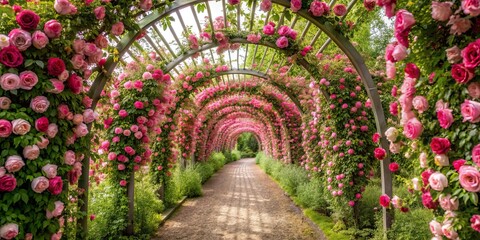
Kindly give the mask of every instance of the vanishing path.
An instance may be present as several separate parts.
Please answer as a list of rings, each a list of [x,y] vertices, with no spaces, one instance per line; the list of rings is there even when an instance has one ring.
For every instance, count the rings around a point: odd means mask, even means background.
[[[188,199],[172,218],[168,220],[158,231],[157,239],[178,239],[199,240],[222,239],[271,239],[280,240],[303,239],[324,239],[322,235],[306,221],[304,215],[299,211],[276,183],[255,164],[255,159],[250,158],[241,160],[226,165],[203,185],[204,196],[193,199]]]

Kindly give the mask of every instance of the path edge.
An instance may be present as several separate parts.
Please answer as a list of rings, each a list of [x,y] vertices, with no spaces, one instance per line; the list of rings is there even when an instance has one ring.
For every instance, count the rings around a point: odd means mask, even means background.
[[[162,219],[160,223],[159,222],[159,227],[163,226],[168,219],[173,215],[178,208],[180,208],[186,200],[187,198],[185,195],[183,198],[172,207],[165,210],[162,214]],[[157,235],[156,233],[155,235]]]

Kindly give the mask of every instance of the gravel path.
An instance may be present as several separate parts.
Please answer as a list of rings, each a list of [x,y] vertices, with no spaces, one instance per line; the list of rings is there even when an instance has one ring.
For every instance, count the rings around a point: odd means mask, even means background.
[[[273,181],[256,165],[254,158],[240,160],[226,165],[209,180],[204,184],[203,189],[204,196],[193,199],[188,199],[166,223],[159,229],[156,239],[175,239],[202,240],[225,239],[273,239],[277,240],[304,239],[325,239],[316,227],[313,227],[300,211],[284,193],[278,185]]]

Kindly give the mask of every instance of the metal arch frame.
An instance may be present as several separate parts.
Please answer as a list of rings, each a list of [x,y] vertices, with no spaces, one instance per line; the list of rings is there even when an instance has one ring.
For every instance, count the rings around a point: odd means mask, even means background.
[[[359,53],[346,37],[335,30],[334,26],[327,22],[322,24],[321,19],[310,15],[306,9],[302,9],[294,13],[304,18],[315,25],[320,29],[346,54],[361,77],[365,88],[371,101],[377,130],[381,136],[381,146],[388,151],[389,147],[386,139],[384,133],[386,129],[386,123],[385,116],[377,89],[363,59]],[[144,30],[171,13],[183,8],[199,3],[211,1],[212,0],[177,0],[168,8],[161,12],[157,10],[143,18],[139,23],[140,30],[137,32],[129,32],[123,37],[117,47],[121,57],[128,50],[142,30]],[[118,62],[113,61],[113,57],[109,57],[105,66],[105,70],[100,73],[95,80],[89,93],[90,96],[94,96],[92,106],[95,107],[101,92],[106,84],[107,79],[111,74],[115,68]],[[381,167],[382,187],[382,193],[392,196],[392,178],[391,173],[387,170],[391,159],[387,158],[382,161]],[[383,208],[384,229],[390,228],[391,224],[391,216],[389,211]],[[272,3],[285,7],[290,7],[290,2],[287,0],[272,0]]]

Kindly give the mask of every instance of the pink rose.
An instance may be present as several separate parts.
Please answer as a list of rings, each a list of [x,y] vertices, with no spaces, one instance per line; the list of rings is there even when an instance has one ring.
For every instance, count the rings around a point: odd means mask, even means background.
[[[338,4],[334,6],[333,11],[336,16],[344,16],[346,14],[347,10],[346,6],[343,4]]]
[[[11,173],[19,171],[25,164],[21,157],[17,155],[13,155],[8,157],[5,163],[5,169],[9,172]]]
[[[46,35],[50,38],[59,38],[62,30],[62,26],[58,21],[53,19],[48,21],[44,24],[44,31]]]
[[[153,7],[153,3],[152,0],[140,0],[140,1],[139,5],[142,10],[144,11],[148,11]]]
[[[20,51],[24,51],[28,49],[32,44],[32,37],[30,33],[24,30],[20,29],[14,29],[8,34],[9,40],[11,45],[15,46]]]
[[[10,73],[4,73],[0,78],[0,86],[3,90],[7,91],[11,90],[15,90],[19,88],[20,88],[20,78],[16,74]]]
[[[35,160],[39,156],[40,152],[40,148],[36,145],[32,145],[30,146],[26,146],[23,150],[23,156],[27,159],[31,160]]]
[[[55,0],[54,4],[54,8],[59,15],[65,15],[70,14],[71,10],[71,3],[67,0]]]
[[[53,164],[48,164],[42,167],[42,171],[45,175],[47,178],[51,179],[55,177],[56,177],[57,173],[58,166],[57,166]]]
[[[438,222],[434,220],[433,220],[429,223],[430,231],[431,231],[433,235],[439,236],[443,235],[441,227],[443,226]]]
[[[40,139],[39,143],[38,141],[36,145],[41,149],[45,149],[48,145],[49,144],[49,140],[46,138],[42,136],[41,135]]]
[[[49,42],[49,40],[45,33],[44,33],[41,31],[38,30],[33,33],[32,38],[33,46],[38,49],[43,49]]]
[[[24,71],[19,74],[20,81],[19,88],[27,90],[31,90],[38,82],[38,78],[36,74],[34,72],[30,71]]]
[[[56,77],[61,75],[66,69],[65,64],[62,59],[53,57],[52,57],[48,59],[47,66],[48,74],[49,74]]]
[[[415,87],[416,83],[415,79],[407,78],[406,78],[403,83],[400,89],[402,93],[402,95],[399,100],[404,110],[410,110],[410,107],[406,108],[405,105],[407,105],[409,106],[413,104],[413,100],[412,97],[415,93],[416,91]],[[401,99],[403,96],[404,100]]]
[[[480,192],[480,174],[478,170],[474,167],[470,166],[463,165],[465,166],[460,167],[459,174],[459,181],[461,186],[466,190],[470,192]]]
[[[449,194],[447,195],[441,194],[439,197],[439,201],[441,208],[447,211],[454,211],[458,210],[459,202],[457,198],[455,197],[451,198],[453,197]]]
[[[119,184],[121,185],[119,186],[125,187],[127,185],[127,181],[125,180],[120,180]]]
[[[62,119],[66,118],[69,112],[70,112],[68,106],[65,104],[60,104],[57,109],[58,115],[59,118]]]
[[[259,34],[249,34],[247,37],[247,41],[251,42],[252,43],[258,43],[261,39],[261,35]]]
[[[456,63],[462,60],[461,52],[459,48],[457,46],[453,46],[453,47],[446,49],[447,60],[451,63]]]
[[[458,172],[460,168],[464,165],[465,165],[466,161],[467,160],[462,159],[458,159],[458,160],[453,161],[452,165],[455,169]]]
[[[313,16],[319,16],[326,15],[329,13],[329,9],[328,5],[324,2],[321,2],[317,0],[314,0],[310,5],[309,13],[310,11]]]
[[[139,101],[137,101],[134,103],[134,107],[137,109],[143,109],[144,107],[144,106],[143,102]]]
[[[0,109],[4,110],[8,110],[9,109],[11,104],[11,100],[7,97],[0,97]]]
[[[86,109],[83,114],[83,119],[84,123],[88,124],[89,123],[93,122],[95,120],[96,116],[95,112],[91,109]]]
[[[396,60],[394,61],[401,61],[405,59],[407,55],[406,47],[400,44],[397,44],[394,48],[392,53],[392,57]]]
[[[395,79],[396,75],[396,72],[395,63],[391,61],[386,61],[386,74],[388,79]]]
[[[415,96],[417,97],[413,98],[412,104],[415,109],[418,110],[419,113],[422,113],[427,110],[429,106],[426,98],[422,96]]]
[[[120,117],[124,118],[128,116],[128,112],[126,110],[122,109],[123,110],[120,110],[118,114],[119,114]]]
[[[55,209],[54,207],[53,211],[48,211],[50,210],[46,209],[46,215],[47,219],[50,219],[54,217],[58,217],[62,215],[64,208],[64,203],[60,201],[55,201],[54,206],[55,204]]]
[[[75,156],[75,152],[71,151],[73,150],[69,150],[65,152],[64,157],[64,163],[68,165],[73,166],[73,163],[74,165],[76,159]]]
[[[296,12],[301,9],[302,5],[302,1],[300,0],[290,0],[290,5],[291,3],[290,9],[291,7],[292,12]]]
[[[397,172],[399,169],[399,164],[397,162],[393,162],[389,164],[389,170],[392,172]]]
[[[50,123],[49,125],[46,133],[49,138],[54,138],[58,132],[58,128],[57,124],[53,123]]]
[[[30,106],[34,112],[39,113],[44,113],[48,108],[50,104],[50,103],[46,97],[44,96],[37,96],[31,100]]]
[[[24,135],[30,131],[31,127],[30,123],[27,121],[23,119],[16,119],[11,122],[12,124],[13,129],[12,132],[17,135]]]
[[[279,27],[278,32],[279,35],[282,36],[288,36],[291,30],[289,27],[289,26],[284,25],[284,26]]]
[[[447,129],[451,126],[454,121],[453,114],[452,116],[452,111],[453,110],[444,108],[442,109],[436,111],[438,112],[436,112],[439,123],[442,128]]]
[[[376,1],[374,0],[364,0],[363,3],[364,7],[368,10],[366,11],[371,11],[375,8],[376,4]]]
[[[475,41],[470,43],[461,51],[461,55],[463,59],[464,66],[467,68],[476,68],[480,63],[480,38]],[[480,5],[480,1],[476,1],[479,3]]]
[[[62,192],[63,186],[63,181],[60,176],[55,176],[57,177],[52,178],[49,180],[49,184],[48,191],[53,195],[58,195]]]
[[[480,144],[476,145],[472,150],[472,161],[478,165],[476,166],[479,166],[480,168]]]
[[[463,118],[463,122],[470,121],[468,122],[475,123],[480,122],[480,103],[478,102],[467,100],[465,100],[465,102],[461,104],[461,113],[464,119]]]
[[[410,31],[411,27],[415,24],[415,20],[413,14],[412,14],[406,10],[402,9],[396,13],[395,27],[395,31],[399,32]]]
[[[0,238],[8,240],[14,239],[18,234],[19,232],[18,225],[13,223],[8,223],[10,224],[6,224],[1,227],[0,228]]]
[[[459,35],[463,34],[464,33],[471,28],[472,23],[470,20],[466,18],[462,18],[458,15],[452,15],[450,18],[450,19],[447,24],[447,26],[451,26],[450,30],[450,34]]]
[[[75,53],[79,54],[83,54],[83,53],[86,43],[84,40],[80,39],[75,39],[73,43],[73,48],[75,52]]]
[[[430,176],[428,180],[431,188],[437,191],[443,191],[444,188],[448,187],[448,181],[446,177],[446,176],[439,172],[436,172],[431,175]]]
[[[271,0],[262,0],[262,2],[260,4],[260,10],[266,12],[270,11],[272,7],[272,3]]]
[[[117,169],[121,171],[125,170],[126,166],[123,164],[119,164],[117,167]]]
[[[45,177],[41,176],[36,178],[35,178],[32,180],[31,187],[33,191],[37,193],[41,193],[48,189],[49,185],[49,180]]]
[[[74,69],[80,69],[86,64],[85,61],[85,57],[81,54],[76,54],[72,57],[71,62],[72,64]]]
[[[239,1],[241,0],[228,0],[227,2],[231,5],[235,5],[241,2]]]
[[[416,139],[422,134],[423,130],[423,126],[422,123],[416,118],[414,117],[410,119],[405,123],[403,134],[408,138],[412,140]]]
[[[480,98],[480,83],[478,82],[473,82],[471,83],[470,83],[467,89],[468,89],[468,94],[469,92],[470,97],[475,98]]]
[[[275,27],[270,24],[268,24],[264,26],[263,29],[263,33],[267,35],[273,35],[275,32]]]
[[[475,231],[480,232],[480,215],[475,214],[475,215],[472,216],[470,220],[471,225],[470,225]]]
[[[432,4],[432,18],[438,21],[445,21],[449,19],[452,14],[451,8],[453,4],[452,2],[441,2],[433,1]]]
[[[74,131],[76,136],[77,137],[79,138],[85,136],[89,133],[87,126],[83,123],[80,124],[76,126]]]
[[[95,44],[98,48],[103,49],[107,48],[109,43],[108,42],[107,38],[103,35],[101,34],[97,36],[95,40]]]
[[[123,34],[124,30],[124,26],[123,22],[118,22],[112,25],[111,33],[114,35],[118,36],[122,34]]]
[[[50,79],[49,81],[52,83],[53,87],[53,88],[46,90],[47,92],[52,93],[58,94],[62,92],[64,92],[63,91],[65,87],[62,81],[61,81],[57,79]]]
[[[53,234],[50,239],[51,240],[61,240],[63,234],[61,233],[63,232],[58,232],[54,234]]]
[[[281,37],[277,39],[276,43],[277,47],[282,48],[284,48],[288,47],[289,42],[288,41],[287,37],[283,36],[281,36]]]
[[[452,224],[450,223],[452,222],[447,221],[447,223],[444,223],[443,227],[442,225],[442,232],[445,237],[449,239],[458,239],[458,234],[454,229]]]
[[[127,154],[131,156],[135,155],[135,151],[132,147],[128,146],[127,145],[124,149]]]
[[[0,138],[6,138],[10,136],[12,132],[12,123],[11,125],[10,121],[4,119],[0,119]]]
[[[476,0],[462,0],[461,5],[463,10],[465,14],[468,14],[472,16],[473,17],[480,15],[480,1]]]
[[[101,20],[104,19],[105,15],[105,8],[104,6],[100,6],[96,8],[95,7],[94,12],[95,16],[97,20]]]

